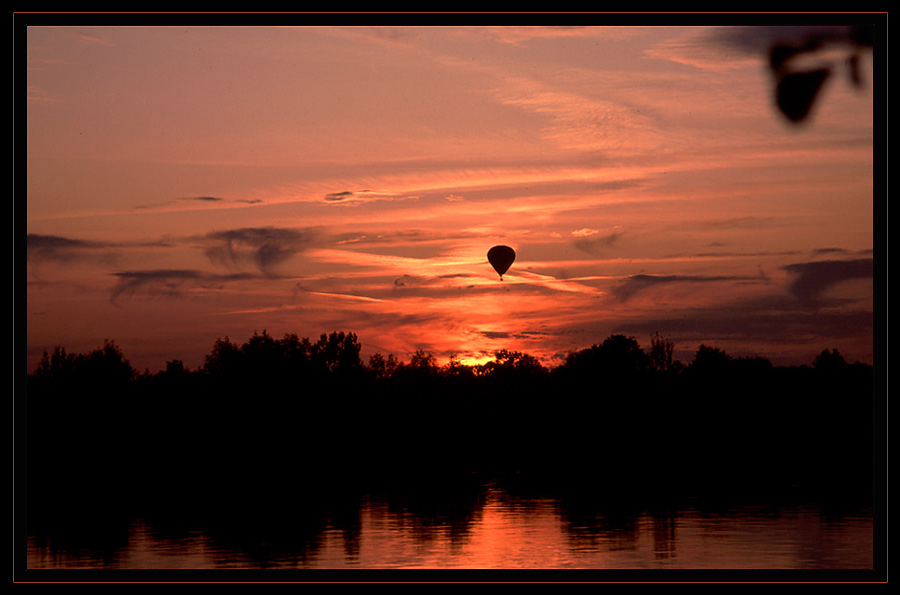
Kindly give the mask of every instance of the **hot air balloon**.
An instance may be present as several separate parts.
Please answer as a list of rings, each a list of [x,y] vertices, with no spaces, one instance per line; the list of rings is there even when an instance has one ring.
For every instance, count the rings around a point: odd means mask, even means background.
[[[499,275],[502,281],[502,277],[514,262],[516,255],[515,251],[510,247],[502,245],[492,247],[489,251],[487,255],[490,263]]]

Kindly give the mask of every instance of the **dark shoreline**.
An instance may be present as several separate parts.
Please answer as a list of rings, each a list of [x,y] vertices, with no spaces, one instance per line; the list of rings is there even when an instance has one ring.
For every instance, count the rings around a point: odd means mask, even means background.
[[[506,354],[484,370],[436,366],[425,356],[418,366],[400,365],[386,375],[335,348],[328,367],[301,358],[302,374],[275,351],[255,362],[239,347],[228,365],[189,372],[175,366],[157,375],[113,374],[128,363],[112,344],[79,373],[34,374],[28,378],[26,475],[28,535],[63,545],[69,539],[121,544],[134,518],[151,519],[157,529],[178,534],[202,527],[236,548],[262,537],[279,544],[288,530],[293,541],[286,548],[313,547],[326,524],[355,531],[361,498],[378,496],[404,503],[444,526],[463,525],[478,507],[486,485],[498,486],[507,495],[551,497],[571,516],[622,515],[641,509],[676,510],[681,506],[725,507],[743,504],[788,505],[811,502],[835,513],[872,507],[876,495],[874,370],[866,364],[849,364],[827,351],[811,366],[781,368],[760,359],[736,359],[714,350],[687,366],[655,369],[635,343],[619,340],[573,355],[564,366],[548,371],[522,354]],[[356,337],[343,335],[343,342],[352,347]]]

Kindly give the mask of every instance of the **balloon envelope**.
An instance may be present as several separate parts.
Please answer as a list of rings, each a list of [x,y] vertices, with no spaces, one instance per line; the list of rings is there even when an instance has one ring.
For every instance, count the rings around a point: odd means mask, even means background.
[[[501,277],[508,270],[515,260],[516,254],[514,250],[507,246],[499,245],[491,248],[488,252],[488,259],[490,263],[496,271]]]

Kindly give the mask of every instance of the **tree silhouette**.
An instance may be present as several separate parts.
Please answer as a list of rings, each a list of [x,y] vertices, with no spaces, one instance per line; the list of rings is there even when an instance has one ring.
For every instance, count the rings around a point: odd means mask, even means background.
[[[291,333],[285,335],[279,342],[278,348],[280,348],[284,364],[287,370],[296,377],[300,378],[308,373],[311,364],[312,344],[308,338],[301,338],[295,334]]]
[[[617,334],[609,337],[600,344],[581,351],[571,353],[567,355],[565,366],[574,371],[583,373],[588,371],[611,379],[617,379],[643,372],[650,367],[651,361],[634,337]]]
[[[362,371],[362,363],[360,358],[361,346],[355,333],[345,333],[341,331],[328,334],[321,334],[320,338],[311,348],[311,360],[316,369],[332,374],[355,375]]]
[[[216,378],[226,378],[236,372],[239,367],[241,349],[227,337],[227,336],[223,338],[217,338],[210,353],[206,357],[202,368],[205,373]]]
[[[469,367],[454,359],[441,368],[432,353],[417,349],[406,365],[393,356],[372,355],[366,368],[360,361],[361,346],[355,333],[323,333],[316,342],[290,334],[278,340],[262,330],[239,346],[227,337],[217,339],[200,369],[190,373],[180,360],[170,360],[159,374],[138,376],[114,342],[86,354],[71,354],[61,347],[45,354],[29,379],[29,461],[43,485],[82,481],[76,461],[91,457],[134,470],[136,483],[148,485],[142,474],[157,473],[160,486],[172,481],[209,493],[234,485],[238,468],[247,486],[263,481],[291,482],[298,473],[296,460],[303,460],[302,482],[340,481],[387,472],[410,476],[423,468],[531,474],[590,483],[600,460],[606,481],[627,481],[634,486],[655,481],[713,489],[711,485],[790,484],[833,486],[836,481],[859,483],[872,474],[872,366],[848,363],[837,350],[822,350],[811,366],[777,368],[763,356],[736,357],[702,343],[689,366],[683,369],[671,358],[673,344],[655,333],[648,355],[633,336],[613,335],[587,349],[571,352],[562,364],[549,370],[530,354],[500,349],[486,365]],[[102,488],[106,471],[110,482],[123,482],[122,472],[96,467],[90,479]],[[690,461],[691,468],[672,467],[673,461]],[[202,472],[192,461],[204,460]]]
[[[262,333],[254,332],[253,336],[241,346],[240,350],[243,372],[258,379],[281,380],[285,372],[284,352],[281,345],[263,329]]]
[[[472,378],[475,373],[475,369],[471,366],[466,365],[461,362],[457,354],[452,354],[443,370],[444,375],[449,378],[454,379]]]
[[[74,373],[75,368],[76,354],[67,353],[64,347],[58,345],[51,355],[44,351],[41,359],[34,373],[34,377],[39,381],[46,382],[59,382],[71,379]]]
[[[124,386],[137,377],[136,371],[130,364],[114,341],[104,340],[104,346],[83,354],[70,354],[61,346],[56,347],[52,354],[44,353],[33,374],[34,379],[40,384],[66,385],[81,390],[94,388],[98,390]]]
[[[502,349],[495,352],[494,361],[485,363],[477,369],[478,375],[484,376],[522,379],[539,375],[545,371],[538,359],[528,354],[516,351]]]
[[[661,372],[665,372],[673,370],[676,367],[673,358],[675,344],[663,337],[658,332],[654,332],[651,338],[651,347],[648,355],[651,369]]]
[[[830,350],[825,348],[816,358],[813,363],[813,368],[818,371],[827,372],[831,372],[844,370],[847,366],[847,362],[837,349]]]
[[[368,365],[369,369],[375,378],[380,379],[385,379],[391,377],[395,372],[399,366],[399,362],[394,354],[389,354],[386,359],[381,353],[375,353],[370,356]]]
[[[438,371],[438,367],[436,357],[431,353],[418,348],[411,356],[409,364],[409,368],[416,370],[432,373],[436,373]]]
[[[691,371],[696,372],[719,374],[725,372],[731,360],[731,356],[721,349],[701,344],[696,351],[694,358],[690,366]]]

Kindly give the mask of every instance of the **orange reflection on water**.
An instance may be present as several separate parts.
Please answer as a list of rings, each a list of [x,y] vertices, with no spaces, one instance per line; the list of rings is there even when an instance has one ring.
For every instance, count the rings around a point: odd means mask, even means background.
[[[139,521],[131,525],[126,541],[98,551],[83,547],[64,548],[61,543],[28,541],[28,569],[78,568],[89,569],[436,569],[440,570],[515,569],[619,569],[632,570],[655,569],[795,569],[864,570],[873,569],[873,519],[867,510],[843,517],[830,517],[814,507],[742,507],[711,512],[690,509],[650,512],[565,506],[551,499],[510,499],[492,492],[463,506],[419,502],[411,504],[365,501],[356,520],[342,527],[329,524],[317,537],[289,531],[276,542],[245,540],[239,542],[192,530],[177,535],[162,533]]]

